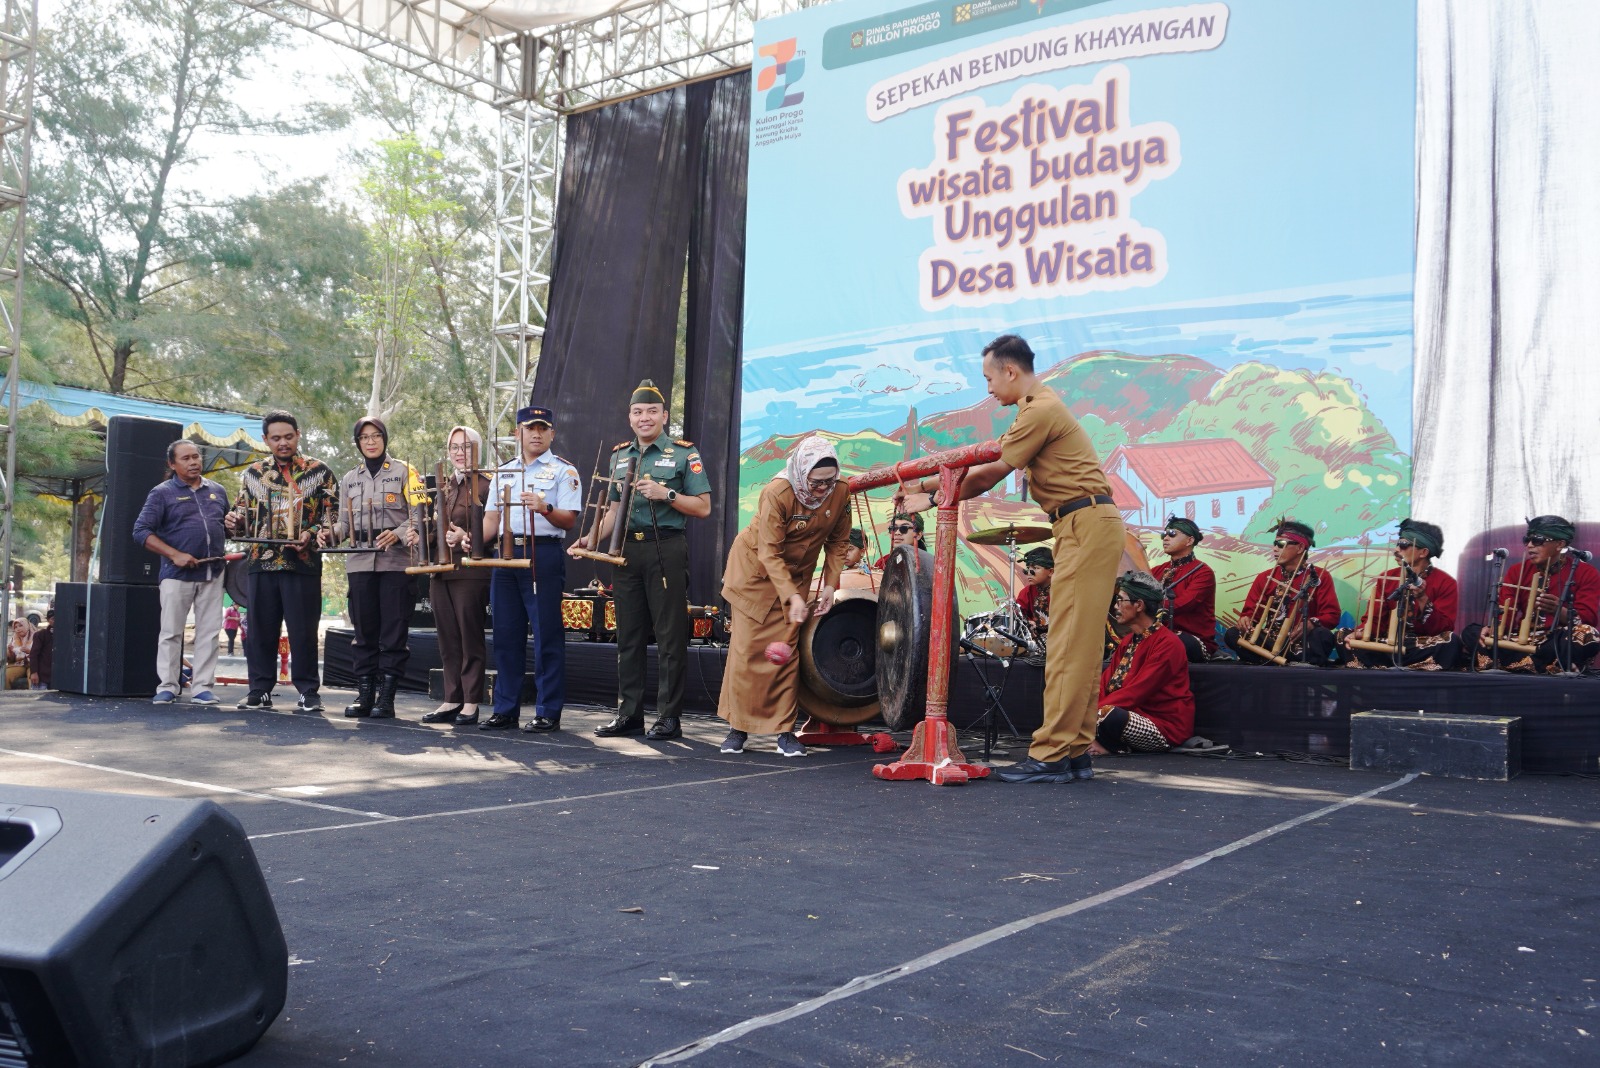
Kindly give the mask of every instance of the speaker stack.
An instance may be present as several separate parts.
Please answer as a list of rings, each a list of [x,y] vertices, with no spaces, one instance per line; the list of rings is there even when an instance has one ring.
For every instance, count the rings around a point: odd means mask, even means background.
[[[22,1067],[119,1065],[210,1066],[238,1056],[254,1045],[280,1012],[286,999],[288,956],[282,930],[256,857],[238,820],[212,802],[0,786],[0,1065]]]
[[[98,582],[57,584],[56,592],[56,643],[54,683],[62,691],[101,696],[135,696],[152,694],[158,682],[155,661],[160,617],[159,556],[132,542],[133,527],[150,490],[168,477],[166,448],[183,434],[178,422],[117,415],[108,421],[106,453],[107,478],[98,538]]]

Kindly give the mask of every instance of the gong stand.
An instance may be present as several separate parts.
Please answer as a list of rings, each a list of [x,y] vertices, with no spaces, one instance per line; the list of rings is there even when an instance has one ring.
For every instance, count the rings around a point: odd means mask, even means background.
[[[925,779],[936,785],[956,785],[989,775],[991,768],[967,762],[947,714],[951,660],[957,515],[959,510],[958,493],[967,468],[1001,459],[999,442],[989,441],[869,470],[848,480],[852,494],[938,474],[940,503],[937,513],[926,708],[926,718],[915,725],[911,742],[901,760],[872,767],[877,778],[894,780]]]

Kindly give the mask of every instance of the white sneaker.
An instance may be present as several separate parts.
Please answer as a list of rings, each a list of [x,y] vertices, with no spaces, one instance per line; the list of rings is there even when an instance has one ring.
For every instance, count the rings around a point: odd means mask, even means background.
[[[784,757],[803,757],[807,755],[807,750],[798,740],[792,732],[785,732],[778,735],[776,746],[777,752]]]
[[[738,754],[743,752],[748,737],[746,732],[734,729],[730,731],[720,747],[720,752],[726,754]]]

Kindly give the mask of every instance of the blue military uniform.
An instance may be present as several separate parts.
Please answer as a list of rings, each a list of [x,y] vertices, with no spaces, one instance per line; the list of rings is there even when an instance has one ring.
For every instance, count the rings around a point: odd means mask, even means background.
[[[542,493],[552,510],[581,511],[582,497],[578,473],[571,463],[549,451],[527,462],[519,456],[496,469],[485,514],[498,514],[507,489],[511,499],[509,514],[502,517],[502,531],[511,531],[511,558],[534,560],[532,569],[496,568],[490,583],[494,667],[496,671],[491,724],[514,723],[520,714],[529,630],[533,633],[536,685],[536,725],[558,726],[564,703],[565,636],[560,613],[565,580],[564,531],[536,512],[528,529],[530,510],[520,504],[523,492]],[[546,408],[530,407],[518,411],[519,427],[542,421],[553,425],[553,414]]]

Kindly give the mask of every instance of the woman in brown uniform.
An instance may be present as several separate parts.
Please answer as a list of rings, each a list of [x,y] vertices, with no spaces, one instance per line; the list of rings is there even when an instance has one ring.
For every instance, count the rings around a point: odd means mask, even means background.
[[[480,524],[477,534],[481,539],[483,509],[490,480],[469,468],[483,461],[481,436],[469,427],[455,426],[447,436],[448,456],[455,470],[441,490],[447,527],[446,541],[458,570],[431,575],[430,598],[434,611],[443,671],[443,704],[433,712],[421,718],[423,722],[467,725],[478,722],[478,706],[485,696],[485,616],[490,576],[489,569],[459,567],[472,544],[471,523]]]
[[[792,651],[801,626],[813,611],[820,616],[830,611],[849,545],[851,526],[847,487],[840,481],[838,460],[831,444],[816,434],[798,442],[783,471],[762,490],[753,521],[734,539],[721,591],[732,610],[731,642],[717,712],[732,728],[720,752],[741,753],[750,733],[778,733],[777,752],[786,757],[804,756],[806,751],[792,733],[797,712],[798,663]],[[824,548],[822,585],[813,610],[804,593]],[[782,644],[769,655],[769,645]]]

